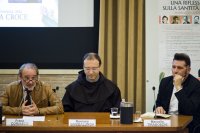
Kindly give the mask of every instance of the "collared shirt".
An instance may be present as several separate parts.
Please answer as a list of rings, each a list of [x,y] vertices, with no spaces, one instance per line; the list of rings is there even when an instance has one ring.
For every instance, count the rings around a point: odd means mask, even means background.
[[[175,95],[176,92],[178,92],[176,88],[174,86],[173,90],[170,102],[169,109],[169,114],[178,114],[178,100]],[[181,90],[181,89],[180,88],[180,90]]]

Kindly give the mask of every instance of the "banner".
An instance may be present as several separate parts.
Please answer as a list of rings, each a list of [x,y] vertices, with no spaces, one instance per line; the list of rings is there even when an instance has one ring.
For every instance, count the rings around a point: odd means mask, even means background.
[[[158,36],[159,54],[158,59],[159,57],[159,73],[164,73],[166,77],[172,74],[171,70],[173,57],[175,53],[185,53],[189,55],[191,59],[191,73],[197,77],[198,73],[199,68],[200,70],[200,0],[178,0],[180,1],[172,0],[159,0],[158,3]]]

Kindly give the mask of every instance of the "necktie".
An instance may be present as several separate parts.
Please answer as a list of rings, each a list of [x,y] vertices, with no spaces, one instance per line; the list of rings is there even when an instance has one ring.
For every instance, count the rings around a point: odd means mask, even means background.
[[[26,88],[25,90],[27,94],[25,98],[25,102],[27,99],[27,104],[26,102],[25,106],[31,105],[31,96],[30,95],[31,91]]]

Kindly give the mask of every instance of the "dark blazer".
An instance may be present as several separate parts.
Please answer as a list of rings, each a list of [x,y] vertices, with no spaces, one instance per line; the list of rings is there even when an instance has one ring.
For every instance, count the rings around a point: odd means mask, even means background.
[[[178,110],[179,114],[186,115],[193,115],[193,120],[190,126],[193,128],[200,123],[200,81],[196,78],[190,74],[187,79],[186,79],[182,85],[183,87],[180,91],[176,92],[175,95],[177,97],[178,101]],[[173,76],[170,76],[163,79],[162,79],[159,87],[159,91],[157,96],[156,105],[157,107],[162,106],[166,112],[167,114],[169,110],[169,106],[171,98],[171,97],[173,90]]]

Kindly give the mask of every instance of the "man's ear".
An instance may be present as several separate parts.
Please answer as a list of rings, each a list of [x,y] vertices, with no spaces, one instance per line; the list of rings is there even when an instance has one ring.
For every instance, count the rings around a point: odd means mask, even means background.
[[[22,80],[22,76],[23,75],[19,74],[18,77],[21,81]]]
[[[191,67],[187,66],[188,73],[190,73],[191,69]]]

